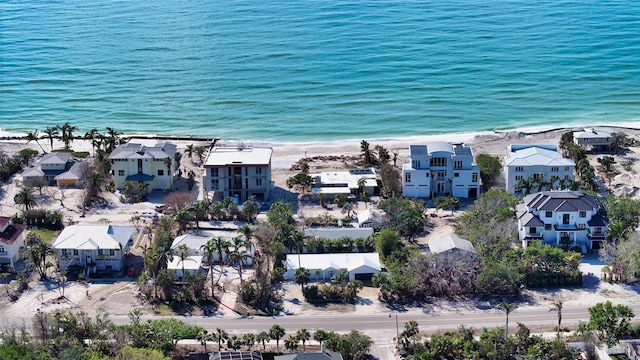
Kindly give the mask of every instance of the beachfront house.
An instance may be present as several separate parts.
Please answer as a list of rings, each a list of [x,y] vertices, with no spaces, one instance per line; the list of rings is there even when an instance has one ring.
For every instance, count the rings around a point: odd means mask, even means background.
[[[426,145],[409,145],[410,162],[403,164],[402,175],[402,188],[404,197],[413,198],[425,198],[449,195],[460,198],[477,198],[480,193],[480,171],[474,160],[471,148],[461,143],[452,143],[439,142]]]
[[[508,193],[513,194],[522,192],[525,195],[535,189],[536,191],[566,188],[574,176],[575,163],[572,159],[564,158],[557,150],[557,146],[553,145],[509,145],[509,152],[504,161],[504,168],[506,180],[506,189]]]
[[[333,276],[339,273],[341,269],[346,269],[348,273],[348,281],[359,280],[363,281],[370,280],[377,273],[381,272],[381,267],[378,253],[336,253],[314,254],[288,254],[286,257],[284,279],[290,281],[294,280],[296,270],[301,267],[308,269],[312,280],[317,280],[330,281]]]
[[[131,182],[137,186],[142,184],[145,193],[155,190],[170,190],[173,183],[174,174],[177,170],[179,165],[175,163],[174,158],[177,149],[176,145],[168,142],[160,142],[153,146],[146,146],[141,144],[129,142],[118,146],[109,156],[112,165],[111,176],[117,189],[122,190],[126,182]]]
[[[524,203],[517,206],[518,232],[522,247],[525,248],[533,242],[540,242],[569,249],[577,246],[584,252],[596,250],[602,247],[606,234],[608,222],[603,204],[596,197],[576,191],[561,190],[563,191],[544,191],[524,196]]]
[[[22,173],[22,180],[24,185],[30,187],[48,185],[55,185],[61,187],[80,187],[87,168],[87,164],[81,161],[77,161],[73,159],[70,153],[58,152],[53,152],[44,155],[34,163],[30,162],[28,167]]]
[[[8,265],[15,266],[16,262],[20,260],[24,253],[25,249],[26,229],[27,225],[21,224],[13,224],[10,217],[0,216],[0,265]]]
[[[212,199],[216,201],[220,201],[227,197],[232,197],[239,205],[252,197],[259,201],[268,201],[273,185],[271,179],[271,165],[272,147],[255,147],[240,145],[236,146],[216,146],[211,149],[204,163],[205,173],[203,177],[203,189],[208,192],[213,192]]]
[[[72,225],[64,228],[52,245],[55,251],[55,255],[61,270],[74,265],[86,268],[91,272],[102,271],[123,271],[125,257],[133,243],[133,237],[135,233],[135,227],[110,225]]]
[[[595,150],[610,150],[613,144],[613,138],[614,130],[607,128],[586,128],[581,131],[573,132],[574,143],[586,149]]]
[[[347,171],[339,171],[323,172],[316,174],[309,174],[315,180],[311,190],[313,195],[323,194],[331,198],[338,194],[343,194],[347,196],[352,195],[358,195],[362,191],[366,191],[373,196],[376,193],[377,185],[376,173],[374,168],[360,168],[356,169],[351,169]]]

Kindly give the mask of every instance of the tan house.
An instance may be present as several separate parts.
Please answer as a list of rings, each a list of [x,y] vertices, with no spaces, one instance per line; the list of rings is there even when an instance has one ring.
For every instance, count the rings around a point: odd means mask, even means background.
[[[73,159],[70,153],[54,152],[43,156],[34,164],[32,164],[23,171],[22,176],[23,184],[27,186],[52,185],[54,184],[60,187],[81,187],[83,177],[88,165],[81,161],[77,161]]]
[[[11,219],[8,217],[0,216],[0,265],[10,265],[15,266],[15,263],[21,259],[25,249],[26,229],[27,226],[23,224],[12,224]]]
[[[173,176],[178,167],[174,160],[174,155],[177,149],[176,145],[168,142],[160,142],[153,146],[147,146],[135,143],[129,143],[120,145],[110,154],[109,159],[112,165],[112,171],[111,175],[116,187],[121,190],[123,189],[125,182],[131,182],[137,184],[143,183],[146,193],[156,189],[164,190],[170,189],[173,183]]]

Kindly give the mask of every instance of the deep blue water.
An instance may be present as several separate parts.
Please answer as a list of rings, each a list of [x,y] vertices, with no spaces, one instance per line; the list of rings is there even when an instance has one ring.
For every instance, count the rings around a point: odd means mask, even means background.
[[[0,3],[0,128],[10,131],[42,129],[69,121],[84,131],[111,126],[126,132],[203,135],[237,140],[304,141],[376,138],[528,127],[640,121],[640,1],[585,0],[581,1],[408,1],[318,0],[296,1],[34,1],[6,0]]]

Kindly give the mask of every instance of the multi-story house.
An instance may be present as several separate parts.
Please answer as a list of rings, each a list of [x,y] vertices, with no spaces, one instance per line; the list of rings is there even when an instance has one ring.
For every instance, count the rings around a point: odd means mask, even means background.
[[[0,216],[0,265],[10,265],[14,266],[17,261],[21,259],[25,249],[26,229],[27,226],[22,224],[13,224],[9,217]]]
[[[563,191],[547,191],[531,194],[524,197],[524,203],[519,205],[517,209],[519,239],[520,239],[524,248],[536,241],[546,244],[571,248],[578,246],[584,252],[590,251],[601,248],[606,236],[608,222],[603,205],[596,197],[576,191],[561,190]]]
[[[526,192],[532,192],[521,188],[523,179],[529,182],[531,188],[536,191],[563,188],[569,185],[568,181],[574,178],[575,163],[572,159],[564,158],[557,150],[556,145],[510,145],[508,154],[505,159],[505,165],[506,189],[508,193],[513,194],[521,191]]]
[[[271,175],[271,164],[272,148],[262,147],[249,147],[240,145],[236,147],[220,146],[212,148],[204,162],[205,174],[203,178],[203,187],[205,191],[213,192],[213,200],[219,201],[227,197],[233,198],[240,204],[253,196],[260,201],[268,200],[272,186]]]
[[[109,156],[112,166],[111,175],[117,189],[123,189],[125,182],[132,182],[137,185],[141,183],[145,186],[145,193],[155,189],[165,190],[170,189],[173,183],[173,176],[179,165],[175,163],[174,158],[176,151],[176,145],[168,142],[160,142],[153,146],[147,146],[135,143],[129,143],[118,146]]]
[[[480,171],[474,160],[471,148],[460,143],[455,144],[439,142],[426,145],[410,145],[409,149],[410,155],[410,162],[403,165],[402,174],[402,182],[403,196],[413,198],[429,198],[427,197],[449,195],[460,198],[477,198],[480,193]]]

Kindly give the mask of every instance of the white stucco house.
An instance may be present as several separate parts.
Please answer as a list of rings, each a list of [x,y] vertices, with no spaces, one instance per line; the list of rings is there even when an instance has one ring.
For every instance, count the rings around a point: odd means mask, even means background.
[[[146,193],[156,189],[163,190],[170,189],[173,183],[174,174],[177,170],[179,165],[175,163],[174,158],[177,149],[176,145],[168,142],[160,142],[153,146],[146,146],[141,144],[129,142],[118,146],[109,156],[112,166],[111,175],[117,189],[123,190],[125,182],[131,182],[137,185],[143,183]]]
[[[15,266],[16,262],[22,258],[25,250],[26,231],[27,225],[23,224],[13,224],[10,217],[0,216],[0,265],[8,265]]]
[[[373,196],[377,188],[377,176],[374,168],[360,168],[356,169],[351,169],[347,171],[339,171],[323,172],[309,175],[314,178],[315,182],[312,186],[311,192],[314,195],[324,194],[331,197],[338,194],[351,195],[357,195],[360,188],[360,183],[362,183],[363,191],[366,191]]]
[[[524,249],[533,242],[539,241],[545,244],[570,248],[577,246],[581,248],[583,252],[599,249],[606,240],[608,222],[603,204],[596,197],[577,191],[547,191],[531,194],[524,197],[524,203],[517,206],[518,229],[518,235]]]
[[[90,272],[101,271],[119,271],[123,269],[125,256],[133,244],[134,227],[110,225],[72,225],[64,228],[60,234],[52,244],[60,269],[66,269],[72,265],[76,265],[88,268]]]
[[[268,200],[273,186],[271,179],[271,158],[273,149],[269,147],[252,147],[239,145],[237,146],[216,146],[211,149],[204,163],[205,173],[203,177],[203,187],[206,192],[213,192],[212,200],[220,201],[227,197],[234,198],[238,203],[242,203],[254,196],[259,201]]]
[[[342,269],[347,269],[349,281],[358,280],[370,280],[373,275],[381,271],[381,267],[378,253],[335,253],[313,254],[288,254],[286,258],[284,279],[290,281],[294,279],[296,270],[301,267],[308,269],[312,280],[320,279],[324,281],[328,281]]]
[[[504,168],[506,180],[506,189],[508,193],[513,194],[521,191],[518,187],[518,183],[524,179],[529,179],[538,184],[542,184],[539,190],[549,190],[562,187],[561,185],[567,181],[574,178],[575,162],[571,159],[563,157],[557,150],[557,146],[553,145],[509,145],[509,152],[504,161]]]
[[[425,198],[449,195],[460,198],[477,198],[480,193],[480,170],[474,161],[474,157],[471,148],[461,143],[452,143],[439,142],[426,145],[409,145],[410,162],[403,164],[402,175],[402,189],[404,197],[413,198]]]

